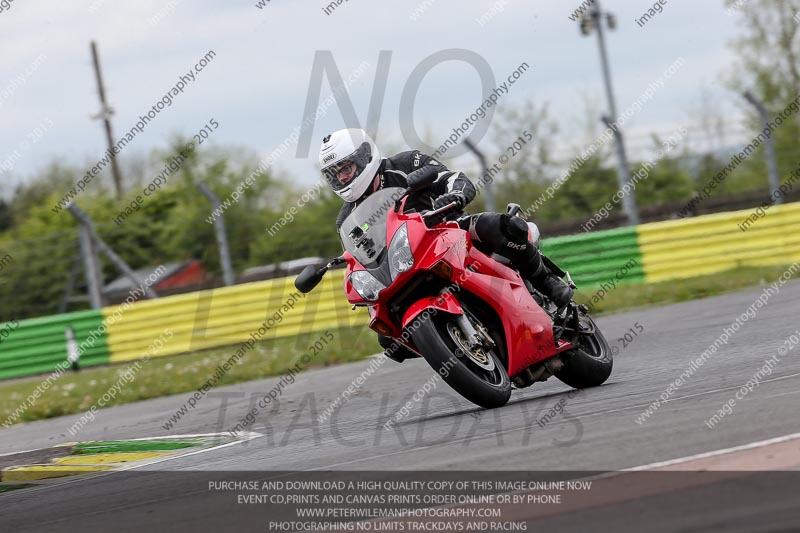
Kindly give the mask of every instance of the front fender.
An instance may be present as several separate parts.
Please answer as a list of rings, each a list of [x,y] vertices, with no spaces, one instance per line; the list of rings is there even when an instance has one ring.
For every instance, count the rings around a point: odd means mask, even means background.
[[[428,314],[434,314],[442,312],[454,315],[459,315],[464,314],[463,308],[454,295],[450,292],[445,292],[444,294],[423,298],[411,305],[404,315],[402,321],[402,329],[405,329],[415,321],[418,316],[427,310],[434,310]]]

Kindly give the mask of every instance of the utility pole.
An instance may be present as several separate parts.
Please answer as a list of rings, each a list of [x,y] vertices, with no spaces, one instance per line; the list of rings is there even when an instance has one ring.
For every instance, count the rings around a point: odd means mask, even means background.
[[[598,36],[598,43],[605,87],[607,96],[611,122],[618,118],[608,59],[603,22],[607,23],[609,30],[614,30],[616,26],[616,18],[613,14],[601,12],[600,0],[595,0],[589,11],[583,14],[580,20],[580,29],[583,36],[589,36],[595,28]],[[618,183],[621,190],[630,183],[631,173],[626,154],[622,133],[613,128],[617,150],[617,165]],[[631,192],[623,196],[623,207],[630,225],[637,225],[639,221],[638,210],[634,191],[629,187]],[[609,123],[608,117],[602,117],[603,122]]]
[[[112,131],[111,117],[114,113],[113,108],[109,107],[106,100],[105,90],[102,75],[96,42],[91,40],[91,50],[101,106],[101,111],[92,118],[98,118],[103,120],[105,129],[107,144],[111,161],[111,168],[114,181],[117,198],[121,200],[123,195],[121,174],[116,161],[116,155],[112,150],[114,143],[114,139]]]
[[[772,135],[769,135],[766,140],[765,146],[768,169],[768,176],[771,192],[778,190],[780,183],[777,164],[777,160]],[[769,126],[769,115],[767,110],[763,103],[755,97],[755,95],[749,90],[743,93],[744,98],[748,100],[757,110],[760,117],[762,130],[766,130]],[[775,199],[775,204],[782,204],[783,200],[782,196]]]

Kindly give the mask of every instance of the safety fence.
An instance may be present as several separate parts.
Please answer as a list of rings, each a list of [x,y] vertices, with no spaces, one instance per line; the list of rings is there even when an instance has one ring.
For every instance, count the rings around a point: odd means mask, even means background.
[[[66,329],[71,328],[80,350],[80,367],[134,360],[142,356],[154,340],[170,329],[171,335],[155,355],[160,356],[180,354],[203,349],[292,336],[331,328],[364,324],[368,313],[362,308],[352,312],[342,291],[344,269],[330,271],[319,287],[306,296],[295,292],[292,278],[283,278],[173,296],[107,308],[22,321],[13,329],[7,324],[0,328],[0,379],[50,372],[67,358]],[[743,266],[782,265],[800,261],[800,235],[795,230],[800,222],[800,202],[765,209],[756,215],[750,210],[716,214],[543,240],[542,251],[571,274],[580,288],[586,290],[616,277],[620,283],[655,282],[715,273]],[[743,220],[751,221],[742,229]]]

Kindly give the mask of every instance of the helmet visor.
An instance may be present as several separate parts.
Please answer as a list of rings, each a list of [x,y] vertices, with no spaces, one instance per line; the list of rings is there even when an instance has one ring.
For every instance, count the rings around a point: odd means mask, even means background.
[[[365,142],[352,153],[330,165],[323,168],[321,172],[323,177],[334,191],[338,191],[348,186],[357,178],[362,174],[372,158],[371,150],[369,143]]]

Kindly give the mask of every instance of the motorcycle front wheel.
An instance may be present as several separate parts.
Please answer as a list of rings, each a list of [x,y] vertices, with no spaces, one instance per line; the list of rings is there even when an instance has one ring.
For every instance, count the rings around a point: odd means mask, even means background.
[[[413,340],[430,366],[442,377],[447,384],[463,397],[475,404],[488,409],[501,407],[507,403],[511,394],[511,383],[508,376],[507,370],[496,353],[498,348],[474,350],[470,348],[463,333],[459,327],[455,315],[438,314],[423,322],[413,333]]]

